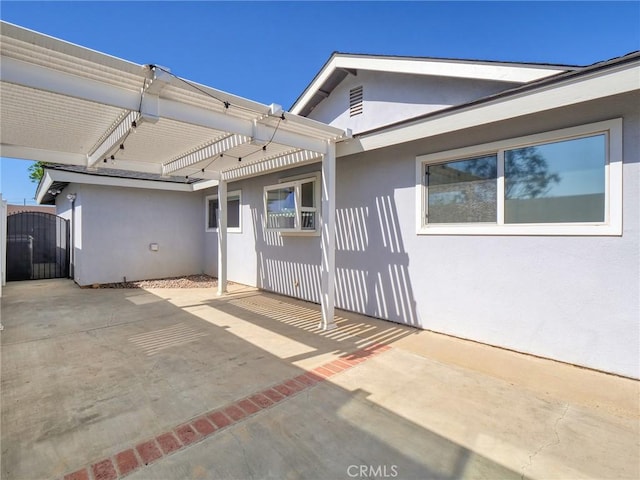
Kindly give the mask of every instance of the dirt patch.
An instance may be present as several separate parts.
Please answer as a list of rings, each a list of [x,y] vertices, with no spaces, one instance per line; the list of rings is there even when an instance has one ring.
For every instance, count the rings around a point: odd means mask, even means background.
[[[193,275],[160,279],[133,281],[103,284],[95,284],[87,288],[117,288],[121,289],[126,288],[217,288],[217,279],[208,275],[201,274],[199,275]],[[233,282],[227,282],[230,284]]]

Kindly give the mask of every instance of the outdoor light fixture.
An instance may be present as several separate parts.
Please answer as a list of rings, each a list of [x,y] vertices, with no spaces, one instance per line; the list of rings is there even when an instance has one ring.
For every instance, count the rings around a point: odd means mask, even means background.
[[[48,192],[50,194],[54,196],[55,196],[61,193],[61,190],[57,189],[49,189]]]
[[[67,194],[66,197],[69,201],[74,202],[77,196],[77,194],[75,193],[69,193],[71,194]]]

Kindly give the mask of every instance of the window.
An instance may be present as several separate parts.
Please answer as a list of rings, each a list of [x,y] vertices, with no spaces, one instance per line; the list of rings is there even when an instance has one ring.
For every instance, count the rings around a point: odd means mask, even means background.
[[[241,191],[238,191],[227,192],[227,231],[231,233],[241,233]],[[205,198],[206,206],[206,232],[218,231],[218,216],[219,208],[218,195],[210,195]]]
[[[284,232],[315,233],[318,229],[320,196],[319,179],[319,173],[314,176],[294,179],[286,179],[282,183],[265,187],[264,192],[266,229]]]
[[[496,183],[497,161],[496,155],[480,157],[456,161],[426,167],[426,179],[428,190],[427,220],[429,224],[448,223],[490,222],[496,222]]]
[[[419,157],[417,161],[418,189],[418,233],[425,234],[604,235],[621,235],[622,222],[622,120],[618,119],[594,124]]]

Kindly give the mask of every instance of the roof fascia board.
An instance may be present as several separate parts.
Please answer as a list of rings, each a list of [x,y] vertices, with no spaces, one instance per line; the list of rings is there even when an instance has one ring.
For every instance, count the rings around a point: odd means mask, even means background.
[[[188,192],[193,191],[192,184],[186,184],[137,179],[102,176],[76,172],[72,172],[50,169],[45,172],[52,181],[95,185],[110,186],[133,188],[143,188],[147,189]],[[46,187],[41,190],[46,192]]]
[[[335,68],[377,71],[383,72],[438,76],[521,83],[525,83],[567,71],[562,69],[548,67],[538,67],[525,64],[521,65],[514,65],[462,62],[431,59],[424,59],[353,57],[338,56],[335,60]]]
[[[45,170],[43,177],[40,182],[36,193],[36,201],[39,205],[44,199],[45,195],[53,183],[53,180],[48,170]]]
[[[359,70],[381,71],[395,73],[442,76],[521,83],[533,81],[567,71],[569,67],[526,64],[516,65],[482,62],[474,63],[467,61],[460,61],[433,59],[363,56],[334,53],[303,93],[290,109],[292,113],[299,114],[319,89],[338,68],[351,72]]]
[[[290,109],[291,113],[299,114],[305,106],[320,88],[333,73],[336,69],[336,62],[337,54],[334,53],[330,59],[316,76],[310,85],[308,86],[300,97]]]
[[[640,78],[640,62],[626,64],[604,71],[595,72],[587,76],[574,77],[561,82],[543,86],[535,90],[517,93],[491,101],[420,120],[409,124],[400,125],[369,134],[364,134],[350,141],[339,143],[337,147],[338,155],[343,156],[399,144],[495,122],[589,101],[609,96],[638,90],[638,78]]]

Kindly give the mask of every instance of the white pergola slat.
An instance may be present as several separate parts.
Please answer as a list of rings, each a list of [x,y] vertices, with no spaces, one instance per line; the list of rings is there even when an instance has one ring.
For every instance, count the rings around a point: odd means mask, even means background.
[[[162,175],[168,175],[174,173],[188,167],[191,167],[211,159],[221,154],[234,148],[252,141],[250,137],[235,134],[231,134],[223,137],[206,146],[181,156],[162,165]]]
[[[277,105],[268,106],[177,77],[165,67],[136,64],[0,21],[0,49],[2,66],[0,76],[0,156],[77,165],[98,169],[104,167],[167,175],[177,172],[202,179],[202,187],[193,184],[193,190],[211,186],[212,179],[218,182],[221,226],[226,222],[224,203],[227,182],[321,160],[323,164],[322,299],[323,324],[327,329],[333,324],[335,235],[332,213],[335,209],[335,143],[346,136],[342,130],[280,110]],[[226,290],[226,228],[219,228],[219,274],[220,294]],[[60,126],[68,122],[71,111],[84,118],[100,121],[74,123],[74,134],[60,142]],[[132,130],[133,121],[142,129],[136,135]],[[111,125],[101,131],[96,132],[96,125]],[[30,101],[35,92],[39,102]],[[47,125],[57,125],[58,129],[48,129]]]

